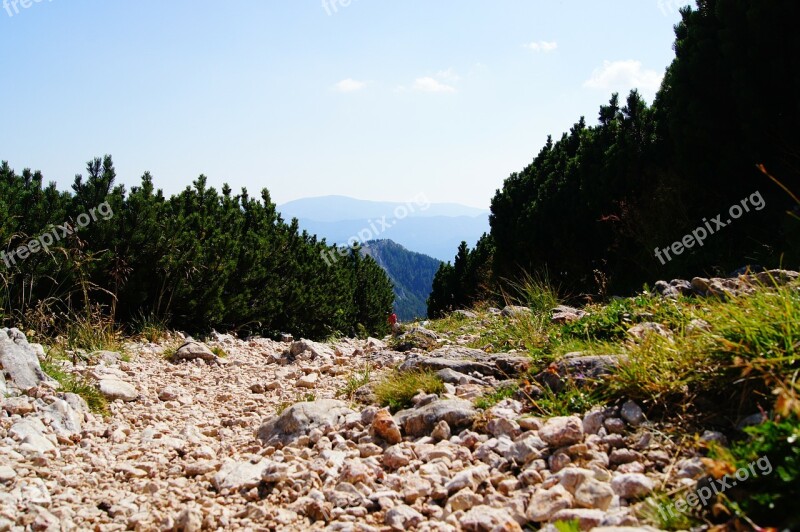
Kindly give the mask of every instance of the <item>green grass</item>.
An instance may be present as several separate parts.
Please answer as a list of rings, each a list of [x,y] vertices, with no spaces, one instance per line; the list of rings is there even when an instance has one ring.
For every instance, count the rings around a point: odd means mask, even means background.
[[[41,364],[43,371],[58,382],[61,386],[60,391],[66,393],[73,393],[78,395],[84,399],[92,412],[107,417],[110,413],[107,400],[102,394],[97,387],[80,377],[65,371],[56,361],[45,359]]]
[[[132,327],[133,331],[147,341],[152,343],[156,343],[169,337],[168,319],[158,316],[153,313],[148,314],[142,313],[133,319]]]
[[[547,417],[564,416],[568,416],[574,414],[581,414],[590,410],[595,406],[602,403],[601,395],[596,388],[586,387],[580,388],[569,382],[562,391],[555,392],[544,386],[542,389],[544,394],[532,400],[534,411],[539,415]]]
[[[504,294],[507,304],[519,304],[530,308],[533,315],[542,316],[548,321],[550,317],[550,311],[561,304],[561,299],[558,288],[553,285],[549,278],[546,272],[542,274],[532,275],[526,273],[520,281],[507,282],[511,292]]]
[[[162,356],[165,360],[172,361],[174,358],[177,351],[185,342],[182,340],[171,340],[163,346]]]
[[[554,523],[554,526],[558,532],[581,532],[580,521],[577,519],[570,521],[558,521]]]
[[[371,379],[371,366],[367,363],[361,371],[354,371],[348,378],[343,388],[337,392],[337,397],[344,397],[352,400],[357,390],[368,384]]]
[[[701,523],[695,516],[684,514],[675,509],[676,496],[681,498],[687,494],[683,491],[673,496],[664,493],[653,496],[645,500],[643,504],[639,506],[637,512],[639,517],[647,522],[655,524],[659,530],[677,531],[684,530],[689,530]]]
[[[229,355],[228,354],[222,347],[216,346],[212,346],[214,347],[210,347],[210,349],[217,357],[221,358],[225,358]]]
[[[442,394],[445,390],[444,383],[433,371],[403,371],[395,370],[381,380],[375,385],[374,392],[376,399],[381,406],[387,406],[394,412],[413,406],[412,398],[422,391],[428,394]]]
[[[729,450],[714,445],[710,450],[710,457],[730,465],[729,471],[747,471],[747,480],[739,482],[739,489],[722,500],[735,515],[746,516],[759,525],[791,530],[800,526],[800,517],[795,506],[800,494],[800,420],[794,415],[786,419],[769,421],[746,429],[747,437],[733,443]]]

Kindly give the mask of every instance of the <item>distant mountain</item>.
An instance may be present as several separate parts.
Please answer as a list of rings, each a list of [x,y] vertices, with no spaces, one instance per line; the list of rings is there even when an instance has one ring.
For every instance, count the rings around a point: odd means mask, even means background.
[[[395,296],[395,311],[401,321],[410,321],[416,318],[423,318],[427,316],[427,299],[431,292],[433,280],[441,262],[428,256],[410,251],[398,244],[390,240],[377,240],[368,242],[362,248],[363,253],[370,256],[386,271],[394,286]]]
[[[413,199],[406,203],[375,202],[338,196],[327,196],[297,200],[277,207],[284,219],[298,218],[301,229],[326,239],[328,243],[342,245],[355,238],[361,243],[372,240],[389,239],[408,249],[445,261],[453,260],[459,244],[464,240],[473,246],[482,234],[489,231],[488,211],[456,204],[433,204]]]

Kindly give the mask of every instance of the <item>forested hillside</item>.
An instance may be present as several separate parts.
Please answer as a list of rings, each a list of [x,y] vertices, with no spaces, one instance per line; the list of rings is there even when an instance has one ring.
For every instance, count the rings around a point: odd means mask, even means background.
[[[800,222],[786,213],[794,207],[792,199],[767,173],[795,192],[800,191],[800,105],[796,58],[800,48],[800,35],[793,26],[800,17],[800,4],[793,1],[706,0],[682,10],[682,20],[676,27],[675,56],[652,106],[635,91],[621,98],[615,93],[600,109],[595,126],[582,117],[558,139],[549,138],[528,167],[510,176],[492,200],[491,233],[472,250],[460,249],[454,265],[443,267],[436,279],[430,310],[433,314],[485,298],[486,292],[476,278],[490,279],[494,287],[521,276],[522,272],[547,274],[551,281],[573,294],[604,294],[630,291],[656,279],[730,271],[747,264],[797,266],[796,238],[800,232]]]
[[[283,332],[318,338],[333,334],[384,333],[393,300],[391,283],[374,260],[348,250],[337,250],[340,261],[323,261],[322,253],[331,251],[324,241],[299,230],[296,221],[287,223],[278,215],[266,188],[259,197],[251,197],[246,190],[235,195],[227,185],[220,192],[208,187],[203,176],[178,195],[168,198],[155,188],[151,175],[145,174],[140,185],[129,190],[114,184],[116,176],[111,156],[89,162],[86,177],[76,176],[71,193],[58,191],[53,183],[45,186],[42,174],[28,170],[18,174],[4,162],[0,168],[0,241],[4,254],[0,269],[0,319],[7,325],[36,326],[40,333],[56,332],[73,318],[90,315],[135,329],[137,323],[153,322],[194,332],[207,332],[213,328],[271,335]]]
[[[442,263],[438,260],[420,253],[413,252],[390,240],[374,240],[366,243],[362,248],[364,253],[374,259],[387,273],[394,286],[395,300],[395,311],[403,322],[427,316],[427,300],[431,292],[434,276]]]

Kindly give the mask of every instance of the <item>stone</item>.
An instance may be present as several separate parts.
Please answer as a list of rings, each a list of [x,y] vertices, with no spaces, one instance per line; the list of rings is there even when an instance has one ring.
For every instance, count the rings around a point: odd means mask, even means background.
[[[16,471],[10,467],[6,465],[0,465],[0,483],[8,483],[14,480],[17,476]]]
[[[198,359],[203,360],[210,363],[219,361],[217,355],[206,345],[202,343],[193,341],[190,341],[183,344],[175,353],[173,357],[173,361],[190,361]]]
[[[107,377],[100,380],[98,384],[98,387],[101,393],[110,401],[119,400],[126,402],[136,401],[138,399],[139,395],[136,389],[132,384],[122,381],[115,377]]]
[[[451,436],[451,431],[450,427],[446,421],[443,420],[438,422],[431,434],[431,437],[438,441],[449,440]]]
[[[531,434],[516,441],[513,445],[508,453],[508,457],[520,466],[524,466],[532,461],[540,458],[543,450],[547,448],[547,444],[537,436]]]
[[[303,388],[311,389],[316,387],[318,383],[319,379],[319,375],[316,373],[311,373],[304,376],[297,380],[297,386]]]
[[[247,490],[258,486],[261,481],[263,471],[266,469],[267,461],[263,460],[257,463],[228,460],[222,466],[212,479],[212,483],[215,489],[219,491],[224,490]]]
[[[9,397],[2,401],[2,408],[11,415],[17,415],[24,416],[34,411],[34,405],[25,397]]]
[[[551,310],[551,322],[555,324],[565,324],[572,323],[586,316],[587,312],[567,306],[561,305]]]
[[[159,400],[166,402],[167,401],[173,401],[179,399],[180,393],[176,388],[169,386],[163,388],[158,392],[158,396]]]
[[[400,367],[401,371],[429,370],[438,372],[447,369],[466,375],[478,374],[487,377],[491,376],[503,380],[508,379],[525,372],[530,369],[532,362],[529,357],[507,354],[490,354],[478,349],[474,349],[461,346],[449,345],[422,355],[411,355]]]
[[[433,491],[433,487],[431,481],[415,475],[404,477],[403,485],[402,497],[407,504],[412,504],[419,499],[429,497]]]
[[[487,425],[487,431],[494,436],[497,437],[505,436],[511,439],[515,438],[521,434],[521,430],[519,424],[512,420],[505,418],[494,418],[489,421]]]
[[[122,355],[118,352],[101,350],[94,352],[89,356],[90,360],[95,360],[103,364],[110,366],[114,365],[118,363],[122,360]]]
[[[486,465],[480,465],[465,470],[458,473],[445,485],[445,490],[450,494],[454,493],[463,489],[467,488],[473,491],[477,490],[478,486],[489,478],[491,469]]]
[[[416,437],[430,435],[437,424],[441,421],[446,421],[452,431],[471,427],[474,420],[478,413],[474,406],[471,402],[458,399],[436,401],[420,408],[401,411],[394,416],[395,421],[402,427],[405,434]]]
[[[42,414],[49,422],[49,424],[59,438],[70,440],[72,437],[81,433],[83,424],[84,416],[89,410],[84,400],[79,396],[75,394],[63,394],[65,398],[57,398],[49,405],[42,408]]]
[[[633,462],[642,461],[644,457],[639,453],[633,450],[626,448],[622,448],[618,449],[614,449],[609,455],[609,463],[613,465],[629,464]]]
[[[399,505],[389,510],[385,516],[384,523],[393,530],[398,531],[403,531],[415,528],[425,520],[423,515],[409,506],[405,505]]]
[[[625,424],[623,420],[619,418],[608,418],[604,420],[603,425],[609,434],[620,434],[620,435],[625,433]]]
[[[573,497],[561,484],[557,484],[549,489],[538,489],[532,496],[527,509],[526,516],[531,521],[539,523],[550,521],[553,515],[555,515],[558,511],[571,508],[573,501]]]
[[[552,364],[548,369],[537,374],[535,378],[540,383],[556,391],[561,391],[568,385],[584,386],[612,373],[626,357],[618,355],[586,355],[582,352],[573,352],[565,355],[559,360]]]
[[[323,430],[328,427],[335,427],[343,423],[345,417],[356,413],[348,407],[347,403],[336,400],[326,399],[317,401],[298,403],[288,408],[279,416],[273,417],[261,425],[257,432],[257,437],[267,446],[284,446],[294,442],[302,436],[307,436],[315,427]]]
[[[668,328],[658,323],[650,322],[646,322],[644,323],[638,324],[632,327],[628,330],[628,334],[636,341],[641,341],[652,335],[658,335],[668,340],[672,340],[674,335]]]
[[[586,435],[596,435],[603,426],[605,418],[604,412],[601,410],[592,410],[584,415],[583,422],[583,430]]]
[[[621,406],[620,415],[630,426],[636,427],[640,425],[645,419],[643,411],[639,405],[632,401],[627,401]]]
[[[546,443],[555,448],[563,447],[575,444],[583,441],[584,434],[582,420],[576,416],[568,417],[555,417],[547,420],[545,424],[539,432],[539,437]]]
[[[471,384],[485,386],[486,382],[484,381],[457,371],[449,367],[436,371],[437,376],[444,382],[455,385]]]
[[[0,329],[0,365],[4,374],[8,376],[10,380],[6,382],[6,387],[13,387],[23,392],[42,385],[55,389],[59,386],[57,382],[46,374],[42,370],[37,352],[28,342],[24,334],[17,329],[5,329]]]
[[[629,499],[637,499],[645,496],[651,493],[655,486],[654,482],[645,475],[638,473],[629,473],[616,476],[612,479],[611,485],[614,491],[618,494],[620,498]]]
[[[412,450],[406,447],[399,445],[394,445],[386,450],[381,458],[382,463],[388,468],[395,470],[406,466],[416,457]]]
[[[458,520],[462,530],[466,532],[521,532],[522,528],[505,510],[484,505],[476,506],[468,511],[462,516]]]
[[[483,503],[483,497],[476,494],[471,490],[467,488],[464,488],[448,499],[448,503],[452,511],[467,510]]]
[[[574,493],[575,504],[584,508],[593,508],[606,511],[613,501],[614,491],[610,485],[592,478],[587,478],[580,483]]]
[[[677,470],[676,477],[680,479],[696,479],[702,475],[705,474],[706,470],[703,463],[700,458],[691,458],[689,459],[682,459],[677,462],[675,469]]]
[[[45,436],[46,428],[42,422],[36,418],[28,417],[18,421],[12,425],[8,432],[10,436],[20,442],[20,444],[27,444],[34,452],[41,453],[45,453],[56,449],[55,443]]]
[[[174,530],[177,532],[200,532],[203,527],[203,516],[199,509],[190,507],[183,510],[175,520],[175,526]]]
[[[382,409],[376,413],[371,424],[373,430],[376,435],[392,445],[402,442],[402,435],[399,427],[387,409]]]
[[[520,318],[529,317],[532,315],[532,311],[529,307],[519,306],[510,305],[503,308],[501,315],[508,318]]]

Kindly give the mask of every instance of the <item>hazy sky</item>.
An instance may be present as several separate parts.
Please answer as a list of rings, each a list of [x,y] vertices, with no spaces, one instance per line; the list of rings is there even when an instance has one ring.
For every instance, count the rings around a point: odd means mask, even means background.
[[[433,202],[450,201],[485,208],[505,177],[529,163],[551,133],[558,137],[584,114],[591,125],[614,89],[624,93],[636,85],[650,101],[672,57],[673,26],[679,19],[678,0],[337,0],[135,0],[7,0],[0,12],[0,117],[0,156],[16,169],[37,168],[65,189],[90,157],[112,154],[122,183],[135,186],[146,169],[154,174],[156,185],[173,194],[203,173],[215,187],[227,182],[236,190],[246,186],[252,194],[267,186],[277,204],[302,197],[335,194],[378,200],[406,200],[423,192]]]

